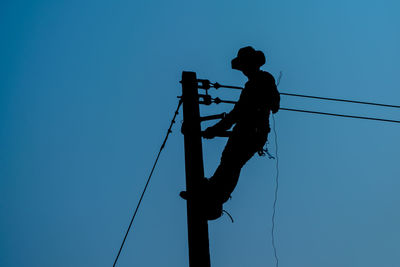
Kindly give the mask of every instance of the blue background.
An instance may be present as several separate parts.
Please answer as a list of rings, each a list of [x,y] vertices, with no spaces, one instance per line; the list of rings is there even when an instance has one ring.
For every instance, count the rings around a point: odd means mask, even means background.
[[[241,47],[249,45],[266,52],[267,63],[263,68],[277,77],[279,71],[284,71],[279,91],[399,104],[400,20],[400,2],[395,0],[275,1],[173,1],[44,1],[1,1],[0,9],[0,266],[111,266],[175,109],[181,89],[179,83],[182,70],[195,71],[198,77],[233,85],[243,85],[246,80],[242,73],[230,69],[230,61]],[[314,267],[395,267],[400,266],[400,217],[399,213],[400,191],[399,143],[400,125],[395,124],[280,111],[276,116],[280,164],[280,184],[276,223],[276,242],[281,266]],[[165,149],[117,266],[188,266],[188,253],[185,202],[177,196],[184,187],[184,161],[183,138],[179,131],[181,114]],[[244,168],[233,198],[225,207],[236,218],[233,225],[226,216],[209,224],[212,266],[273,266],[274,262],[271,240],[271,221],[276,161],[255,156]],[[282,106],[400,120],[400,110],[282,97]],[[211,176],[216,167],[226,139],[204,140],[205,174]],[[203,115],[231,110],[232,106],[221,105],[200,108]],[[227,99],[237,99],[240,92],[220,89],[211,94]],[[271,133],[269,148],[275,154],[275,141]]]

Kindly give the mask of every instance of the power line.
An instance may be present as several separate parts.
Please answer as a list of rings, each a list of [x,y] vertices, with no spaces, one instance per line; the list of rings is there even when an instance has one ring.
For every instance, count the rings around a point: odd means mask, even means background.
[[[396,108],[400,108],[400,106],[398,105],[380,104],[382,103],[369,102],[354,100],[343,99],[333,98],[322,97],[316,96],[304,95],[300,94],[284,93],[279,93],[282,95],[299,97],[308,98],[319,99],[324,100],[335,101],[353,103],[369,105],[372,105],[386,107]]]
[[[344,99],[336,98],[332,98],[316,96],[288,93],[280,92],[281,95],[292,96],[297,97],[308,98],[324,100],[333,101],[343,102],[360,104],[371,105],[386,107],[396,108],[400,108],[400,105],[382,104],[383,103],[370,102],[355,100]],[[223,88],[234,89],[243,90],[244,88],[243,87],[226,85],[221,85],[218,83],[211,83],[213,87],[217,89],[219,88]]]
[[[179,100],[178,106],[176,110],[172,119],[166,135],[164,140],[161,146],[157,156],[150,173],[142,193],[131,220],[126,232],[124,238],[120,247],[117,255],[114,261],[113,267],[115,267],[123,247],[129,232],[137,213],[140,206],[143,198],[148,186],[154,170],[158,162],[161,153],[164,148],[170,133],[172,133],[172,127],[175,122],[175,118],[179,113],[179,109],[182,103],[182,100]]]
[[[378,121],[396,123],[400,123],[400,121],[396,120],[385,119],[381,118],[370,117],[351,115],[343,114],[331,113],[316,111],[305,110],[301,109],[283,108],[282,107],[278,110],[284,110],[288,111],[299,112],[315,114],[326,115],[333,116],[350,118],[361,119]],[[217,104],[222,103],[232,104],[236,104],[238,102],[236,101],[226,100],[222,100],[217,97],[218,98],[213,99],[213,102]]]
[[[330,113],[316,111],[304,110],[298,109],[284,108],[280,108],[280,110],[292,111],[297,112],[309,113],[314,114],[327,115],[332,116],[343,117],[359,119],[371,120],[387,122],[396,123],[400,123],[400,121],[396,120],[392,120],[379,118],[370,117],[358,116],[342,114]]]

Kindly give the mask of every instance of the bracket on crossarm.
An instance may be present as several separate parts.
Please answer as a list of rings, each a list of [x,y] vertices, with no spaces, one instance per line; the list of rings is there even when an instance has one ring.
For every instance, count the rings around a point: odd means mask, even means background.
[[[220,132],[216,135],[214,136],[219,137],[230,137],[230,136],[232,132],[233,131],[222,131],[224,132]],[[204,131],[201,132],[202,137],[204,137]]]
[[[205,121],[219,119],[223,119],[226,115],[226,113],[224,112],[220,114],[217,114],[208,116],[200,117],[200,121]]]
[[[198,84],[198,88],[200,89],[204,89],[207,90],[211,88],[211,84],[209,80],[205,79],[197,79]]]
[[[210,95],[206,94],[199,94],[198,97],[199,95],[199,99],[202,99],[199,102],[199,104],[210,105],[212,104],[212,99]]]
[[[242,87],[236,86],[222,85],[217,82],[213,83],[210,83],[212,87],[216,89],[223,88],[236,89],[241,90],[244,88]]]

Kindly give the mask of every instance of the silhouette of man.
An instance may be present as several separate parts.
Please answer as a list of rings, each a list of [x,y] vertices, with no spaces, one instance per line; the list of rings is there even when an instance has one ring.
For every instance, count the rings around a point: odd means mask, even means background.
[[[232,69],[240,70],[248,79],[238,101],[229,113],[215,125],[206,129],[203,133],[204,138],[210,139],[215,137],[229,129],[235,124],[222,154],[220,163],[213,176],[209,179],[204,179],[200,190],[202,207],[205,217],[209,220],[213,220],[219,218],[222,214],[222,206],[230,197],[238,181],[241,169],[248,160],[257,152],[262,150],[270,131],[269,122],[270,111],[276,113],[279,108],[280,96],[273,77],[270,73],[260,70],[260,67],[265,64],[265,57],[262,51],[256,51],[253,47],[247,46],[239,50],[237,57],[232,60]],[[181,196],[186,199],[188,194],[182,191]]]

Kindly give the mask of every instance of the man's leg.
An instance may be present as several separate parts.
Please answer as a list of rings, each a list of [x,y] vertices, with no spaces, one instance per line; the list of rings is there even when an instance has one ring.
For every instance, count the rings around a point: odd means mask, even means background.
[[[209,185],[210,193],[212,197],[219,201],[223,203],[227,201],[237,184],[240,175],[241,169],[248,160],[254,155],[257,150],[255,149],[254,140],[250,140],[249,138],[240,138],[237,136],[232,136],[228,141],[226,146],[222,154],[221,161],[213,176],[209,180]]]
[[[264,138],[250,138],[246,136],[241,136],[237,134],[233,134],[228,140],[221,157],[221,161],[213,176],[209,179],[205,179],[201,190],[203,193],[202,198],[205,215],[209,221],[219,218],[222,214],[222,204],[226,202],[230,197],[230,196],[237,184],[240,174],[241,169],[246,162],[263,146],[266,141],[267,136]],[[187,194],[184,190],[180,196],[187,200]]]

